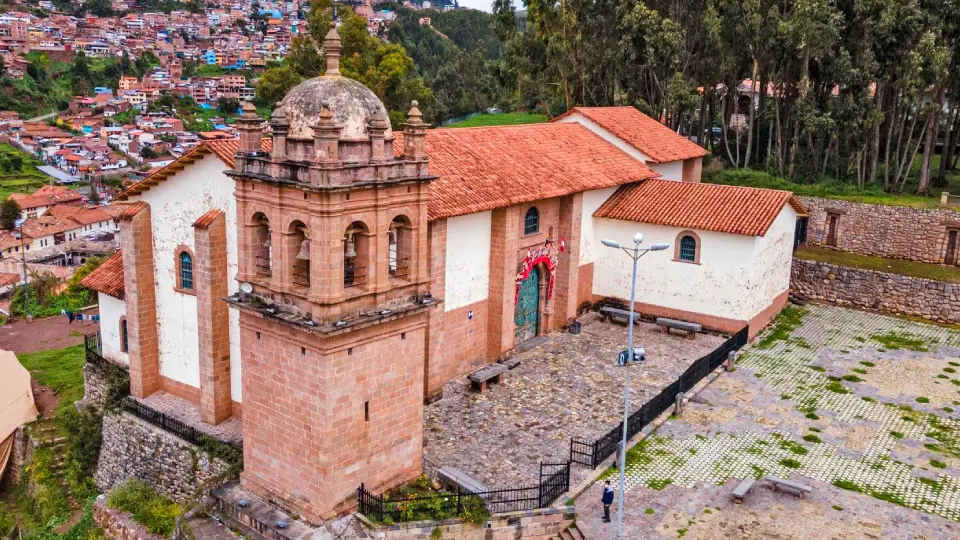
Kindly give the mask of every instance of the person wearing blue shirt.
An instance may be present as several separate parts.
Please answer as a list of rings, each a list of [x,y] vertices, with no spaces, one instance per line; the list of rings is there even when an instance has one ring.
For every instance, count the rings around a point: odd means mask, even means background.
[[[603,490],[601,501],[603,505],[604,513],[603,521],[608,523],[611,521],[610,514],[610,508],[614,500],[614,491],[609,480],[606,480]]]

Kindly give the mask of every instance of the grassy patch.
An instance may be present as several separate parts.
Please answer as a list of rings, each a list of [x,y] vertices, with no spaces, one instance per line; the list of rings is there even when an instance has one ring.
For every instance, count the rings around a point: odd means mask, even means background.
[[[855,375],[848,374],[843,376],[842,379],[845,381],[856,383],[861,382],[864,380]]]
[[[843,511],[843,507],[835,504],[835,505],[832,506],[833,509],[837,511]]]
[[[779,342],[788,340],[792,331],[800,325],[808,311],[804,308],[790,305],[784,308],[775,319],[772,327],[754,346],[760,349],[769,349]]]
[[[114,489],[107,497],[106,502],[108,507],[124,511],[130,513],[135,521],[143,525],[152,533],[169,537],[173,532],[176,524],[176,520],[182,513],[182,509],[176,504],[164,498],[143,482],[136,480],[130,480]]]
[[[654,514],[655,513],[654,509],[648,507],[648,508],[645,509],[645,514],[650,515]]]
[[[890,434],[894,439],[902,439],[904,436],[904,434],[900,432],[895,431],[891,431]]]
[[[659,491],[663,489],[672,483],[672,479],[651,479],[645,484],[651,489]]]
[[[826,369],[822,367],[818,366],[808,366],[809,368],[810,369],[814,371],[821,372],[821,373],[826,371]]]
[[[798,461],[791,458],[780,460],[779,464],[785,467],[792,469],[798,469],[803,465]]]
[[[871,339],[881,344],[888,350],[895,350],[904,349],[922,352],[929,352],[928,346],[930,342],[919,336],[914,335],[908,332],[903,332],[891,331],[884,334],[872,335]]]
[[[864,401],[872,403],[876,402],[876,400],[875,399],[868,396],[863,396],[861,399]]]
[[[65,409],[72,409],[74,402],[82,399],[84,390],[82,369],[85,362],[85,356],[82,343],[67,348],[29,353],[23,353],[17,356],[20,362],[32,375],[39,383],[49,387],[56,391],[61,400],[56,412],[57,417],[61,415]]]
[[[868,372],[867,370],[859,368],[852,368],[851,371],[858,374],[863,375],[867,374]]]
[[[868,367],[875,367],[876,364],[872,362],[866,361],[861,361],[860,364],[865,366]]]
[[[822,443],[821,439],[817,435],[807,434],[802,437],[804,441],[808,442],[817,443]]]
[[[863,490],[860,486],[855,483],[851,481],[842,479],[838,479],[833,482],[834,486],[850,491],[859,492],[863,492]]]
[[[934,459],[930,461],[930,465],[935,468],[941,469],[946,468],[946,464],[943,462]]]
[[[548,119],[546,115],[540,114],[532,114],[524,112],[514,112],[510,113],[490,114],[484,114],[459,122],[444,127],[449,128],[457,128],[480,127],[545,123]]]
[[[916,400],[918,403],[925,404],[930,402],[929,398],[924,397],[920,396],[922,397],[917,397]]]
[[[813,432],[818,433],[822,432],[821,431],[819,428],[815,427],[809,427],[808,429]]]
[[[843,386],[840,382],[836,381],[832,381],[823,387],[828,391],[840,394],[849,394],[850,390]]]
[[[814,413],[811,412],[806,414],[805,417],[812,420],[819,420],[820,418],[819,416]]]

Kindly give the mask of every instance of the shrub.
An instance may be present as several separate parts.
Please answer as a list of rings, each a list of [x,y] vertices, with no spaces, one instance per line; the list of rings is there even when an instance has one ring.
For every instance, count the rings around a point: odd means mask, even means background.
[[[108,495],[106,502],[108,507],[124,511],[130,513],[135,521],[143,525],[152,533],[167,536],[172,535],[176,525],[176,520],[182,513],[181,508],[176,504],[159,495],[151,488],[141,481],[137,480],[130,480],[119,486]]]

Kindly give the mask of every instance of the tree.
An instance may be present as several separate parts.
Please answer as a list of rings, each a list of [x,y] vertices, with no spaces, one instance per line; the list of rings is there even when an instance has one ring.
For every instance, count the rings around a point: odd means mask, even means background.
[[[228,98],[224,96],[220,96],[217,101],[217,109],[221,112],[228,114],[236,114],[240,108],[240,104],[239,100],[232,98]]]
[[[9,231],[15,229],[17,220],[19,220],[22,212],[20,205],[14,200],[9,198],[0,205],[0,228]]]
[[[262,105],[272,105],[280,101],[286,94],[291,89],[298,84],[303,81],[303,77],[288,65],[268,69],[256,83],[256,102]]]
[[[158,153],[149,147],[145,147],[140,150],[140,155],[145,159],[152,159],[158,157]]]

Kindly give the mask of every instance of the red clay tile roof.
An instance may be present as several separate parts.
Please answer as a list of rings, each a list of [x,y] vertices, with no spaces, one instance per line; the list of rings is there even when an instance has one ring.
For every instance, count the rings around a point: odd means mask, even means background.
[[[554,122],[573,113],[579,113],[647,155],[655,162],[661,163],[703,156],[707,154],[707,150],[681,136],[662,124],[632,107],[624,106],[622,107],[577,107],[554,119]]]
[[[620,185],[658,176],[655,172],[579,124],[535,124],[531,125],[429,130],[426,137],[426,153],[430,160],[429,172],[440,177],[431,183],[428,216],[432,220],[490,210],[527,202]],[[394,154],[401,155],[403,148],[403,133],[395,133]]]
[[[160,183],[206,154],[213,153],[230,169],[234,166],[234,155],[239,148],[239,139],[231,139],[227,140],[207,141],[189,151],[171,163],[155,171],[142,180],[129,187],[116,198],[120,201],[126,200],[131,196],[137,195]],[[264,138],[261,142],[261,150],[268,152],[272,151],[272,139]]]
[[[131,219],[142,210],[149,207],[146,203],[142,202],[136,202],[132,204],[127,204],[123,205],[123,210],[117,216],[117,220],[123,221]]]
[[[122,252],[118,251],[108,258],[102,264],[81,280],[81,285],[89,289],[111,296],[120,300],[124,300],[124,282]]]
[[[197,219],[193,225],[194,228],[207,229],[216,219],[226,214],[222,210],[216,209],[211,209]]]
[[[641,183],[622,186],[594,213],[595,217],[624,220],[683,228],[704,230],[743,235],[763,236],[786,204],[790,204],[799,214],[805,215],[804,207],[790,192],[746,187],[658,180],[648,180]]]
[[[21,279],[21,275],[17,273],[0,272],[0,287],[3,287],[19,283]]]
[[[77,192],[71,189],[60,186],[48,185],[44,185],[32,194],[26,194],[14,193],[9,196],[10,199],[16,200],[22,209],[30,209],[45,206],[51,206],[55,204],[70,203],[78,203],[82,200],[82,196]]]

